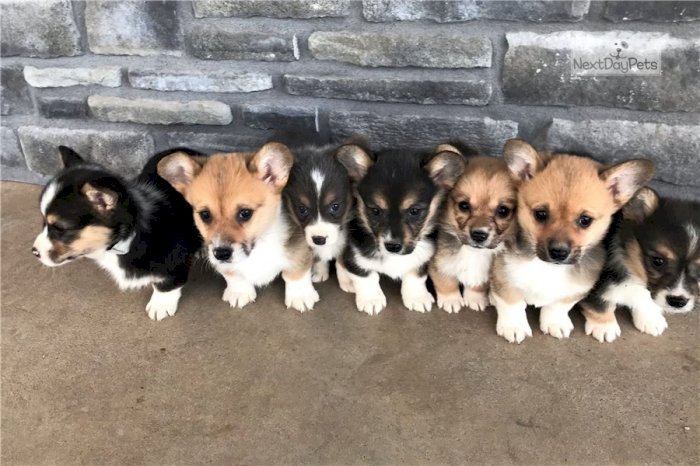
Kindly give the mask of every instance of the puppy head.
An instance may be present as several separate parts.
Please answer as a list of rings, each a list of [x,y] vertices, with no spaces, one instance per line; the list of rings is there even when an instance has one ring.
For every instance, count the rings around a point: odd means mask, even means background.
[[[114,243],[120,226],[133,220],[133,212],[126,201],[126,188],[121,180],[107,172],[100,166],[87,163],[71,149],[61,146],[59,150],[64,167],[44,188],[40,197],[40,208],[45,226],[36,238],[31,251],[45,266],[55,267],[85,256],[107,250]]]
[[[448,194],[445,207],[444,226],[447,230],[458,237],[462,243],[477,248],[485,248],[492,249],[498,247],[513,228],[517,201],[517,186],[505,162],[500,158],[477,156],[468,158],[465,170]]]
[[[601,242],[609,226],[612,216],[642,187],[652,178],[655,164],[646,160],[632,160],[606,167],[588,158],[561,154],[552,155],[539,153],[523,140],[509,140],[504,149],[504,158],[519,186],[517,219],[521,230],[522,243],[538,256],[541,260],[559,264],[575,264],[590,249]]]
[[[345,148],[344,153],[338,155],[356,184],[357,212],[359,219],[372,234],[381,253],[398,254],[409,254],[414,250],[416,243],[433,231],[436,214],[445,190],[453,186],[464,166],[463,160],[460,154],[451,150],[443,150],[426,158],[419,153],[391,150],[379,154],[376,161],[361,147],[355,146]]]
[[[303,228],[307,244],[318,252],[335,250],[343,228],[352,210],[352,187],[347,171],[337,158],[337,148],[332,146],[304,146],[296,150],[296,159],[283,193],[285,206],[293,221]]]
[[[285,185],[293,162],[293,156],[287,147],[278,143],[268,143],[255,153],[218,154],[207,157],[198,157],[178,152],[163,158],[158,164],[158,174],[179,191],[192,206],[195,223],[207,246],[210,260],[213,264],[222,266],[240,261],[249,255],[258,240],[275,221],[279,213],[281,192]]]
[[[660,200],[651,189],[645,188],[623,209],[624,223],[623,227],[633,233],[625,245],[625,264],[630,273],[645,281],[656,303],[669,313],[688,312],[694,308],[700,292],[700,203],[667,199]]]

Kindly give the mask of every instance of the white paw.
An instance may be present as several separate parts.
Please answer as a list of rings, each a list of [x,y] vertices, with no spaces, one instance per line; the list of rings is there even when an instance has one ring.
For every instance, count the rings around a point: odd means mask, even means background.
[[[444,310],[449,313],[458,313],[463,305],[463,301],[462,297],[459,292],[454,292],[446,295],[438,293],[437,296],[437,301],[438,307]]]
[[[319,301],[319,296],[316,290],[311,285],[307,286],[293,285],[287,284],[285,292],[285,304],[288,308],[292,308],[302,312],[308,311],[313,309],[315,303]]]
[[[181,292],[180,288],[167,292],[156,291],[155,287],[151,298],[147,304],[146,309],[149,318],[158,321],[162,320],[169,316],[174,316],[176,313]]]
[[[411,290],[411,292],[402,292],[402,298],[404,306],[410,310],[422,313],[428,312],[432,309],[432,305],[435,301],[432,295],[424,288],[421,290]]]
[[[380,292],[381,293],[370,296],[365,296],[358,294],[356,296],[356,305],[359,310],[366,313],[370,315],[376,315],[382,311],[386,306],[387,302],[384,294]]]
[[[474,291],[468,288],[465,288],[463,297],[464,301],[464,305],[469,308],[478,311],[485,311],[490,304],[489,298],[487,293]]]
[[[318,261],[313,264],[312,271],[312,282],[316,283],[323,282],[329,279],[330,274],[329,267],[329,263],[325,261]]]
[[[511,343],[520,343],[527,337],[532,337],[532,332],[527,319],[526,313],[523,311],[521,316],[499,316],[497,320],[497,334]]]
[[[230,304],[231,307],[235,307],[242,308],[248,304],[255,301],[256,297],[256,293],[255,289],[252,285],[248,288],[234,288],[229,285],[224,291],[222,299]]]
[[[633,322],[636,328],[642,332],[655,336],[660,336],[668,326],[667,322],[662,313],[660,308],[657,310],[650,310],[642,312],[637,312],[633,313]]]
[[[547,314],[541,313],[540,318],[540,328],[543,333],[548,334],[556,338],[560,339],[569,337],[574,327],[572,322],[568,315],[563,313],[555,313]]]
[[[590,335],[600,342],[612,342],[621,335],[621,330],[617,321],[615,320],[603,323],[586,320],[585,325],[585,331],[586,335]]]
[[[338,280],[339,286],[341,290],[347,293],[355,293],[355,288],[351,279],[348,274],[344,269],[337,267],[336,270],[336,275]]]

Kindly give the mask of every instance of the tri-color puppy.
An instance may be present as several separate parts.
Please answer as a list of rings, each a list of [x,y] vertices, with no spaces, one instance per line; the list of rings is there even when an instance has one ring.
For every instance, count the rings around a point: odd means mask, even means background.
[[[337,258],[345,247],[347,234],[347,223],[352,213],[353,200],[351,183],[347,171],[337,158],[338,145],[306,143],[290,146],[295,156],[295,161],[290,173],[288,182],[283,192],[284,203],[292,223],[302,230],[307,243],[314,255],[314,263],[312,271],[312,282],[323,282],[329,278],[329,263]]]
[[[519,181],[516,235],[504,254],[497,256],[493,265],[490,297],[497,310],[497,333],[509,341],[519,343],[532,334],[526,315],[527,304],[541,308],[539,320],[541,331],[557,338],[566,338],[574,328],[568,314],[574,305],[586,296],[598,279],[605,260],[605,249],[602,243],[614,214],[620,210],[653,176],[655,164],[646,160],[631,160],[611,166],[604,166],[588,158],[563,154],[539,153],[525,141],[509,140],[504,147],[504,157],[509,168]]]
[[[697,301],[700,283],[700,203],[670,199],[660,199],[654,191],[644,187],[623,210],[623,219],[611,228],[608,246],[608,259],[598,282],[587,298],[580,303],[586,320],[586,333],[601,341],[613,342],[621,333],[615,315],[617,305],[625,306],[630,309],[635,327],[641,331],[656,336],[660,335],[668,326],[662,313],[679,313],[692,311]]]
[[[186,283],[190,267],[201,244],[201,238],[192,220],[192,209],[179,193],[156,174],[156,164],[173,151],[164,152],[153,157],[134,181],[129,181],[97,164],[84,161],[77,153],[66,147],[58,147],[64,167],[45,187],[40,198],[40,209],[44,219],[44,228],[34,242],[32,252],[44,265],[52,267],[62,265],[83,257],[91,258],[112,276],[122,290],[153,285],[153,294],[146,307],[150,319],[159,320],[176,313],[182,287]],[[184,149],[175,149],[192,156],[198,153]]]
[[[475,155],[465,157],[466,167],[452,189],[447,193],[438,230],[436,253],[430,264],[429,273],[436,291],[438,306],[450,313],[459,311],[463,305],[478,311],[485,310],[489,304],[488,290],[490,272],[494,257],[505,249],[505,239],[513,235],[517,197],[517,184],[504,160],[500,158]],[[447,144],[438,146],[437,151],[452,151],[460,154],[466,151],[462,148]],[[460,283],[464,288],[460,295]]]
[[[269,143],[253,153],[214,154],[204,159],[184,153],[171,154],[158,164],[158,173],[183,195],[192,206],[196,225],[204,240],[210,263],[225,278],[227,285],[222,299],[234,307],[243,307],[257,298],[256,287],[267,285],[281,273],[285,283],[285,305],[301,311],[311,310],[319,298],[311,280],[312,254],[302,234],[295,234],[282,210],[281,193],[287,182],[294,158],[287,146],[277,143]]]
[[[417,152],[390,150],[379,153],[376,159],[363,147],[350,144],[339,148],[338,157],[346,168],[355,185],[356,205],[356,218],[350,221],[348,244],[336,266],[340,288],[347,292],[355,292],[357,309],[372,315],[379,313],[386,305],[386,298],[379,284],[380,273],[402,281],[401,292],[404,307],[420,312],[430,311],[434,300],[426,287],[427,267],[435,249],[434,232],[445,190],[451,187],[463,169],[463,157],[449,149],[427,157]]]

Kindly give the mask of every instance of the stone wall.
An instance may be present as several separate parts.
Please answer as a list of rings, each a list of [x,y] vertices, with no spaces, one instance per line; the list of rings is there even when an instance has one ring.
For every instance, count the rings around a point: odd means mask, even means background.
[[[700,2],[586,1],[534,2],[377,0],[351,1],[323,0],[217,0],[120,2],[49,0],[34,2],[4,0],[0,5],[2,16],[2,178],[40,181],[58,168],[56,145],[68,145],[109,166],[131,175],[156,150],[183,145],[207,151],[255,148],[277,129],[315,130],[338,139],[356,133],[366,133],[376,146],[429,146],[451,138],[460,138],[488,153],[498,154],[506,139],[518,136],[542,147],[586,153],[606,162],[641,155],[655,160],[659,166],[655,186],[665,193],[700,199]],[[660,56],[660,76],[572,76],[572,57],[599,49],[613,52],[624,41],[624,48]]]

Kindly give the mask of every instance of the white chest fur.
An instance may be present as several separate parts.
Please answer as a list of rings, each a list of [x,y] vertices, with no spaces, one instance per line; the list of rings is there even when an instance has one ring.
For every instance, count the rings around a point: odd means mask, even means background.
[[[506,256],[504,269],[509,283],[523,294],[525,301],[530,305],[540,307],[588,292],[595,283],[591,280],[585,280],[581,275],[576,273],[573,265],[565,265],[548,263],[536,258],[523,258],[516,256]]]
[[[468,245],[464,245],[459,249],[458,253],[443,259],[440,262],[440,270],[444,275],[456,277],[461,283],[467,286],[477,286],[487,282],[489,278],[489,274],[494,257],[500,251],[497,249],[492,249],[474,248]]]
[[[114,252],[110,251],[106,251],[93,254],[89,256],[103,269],[108,272],[117,283],[120,289],[124,290],[141,288],[163,280],[161,278],[149,275],[132,278],[127,277],[126,271],[120,266],[119,261],[120,256]]]
[[[364,269],[370,271],[375,271],[386,275],[394,279],[400,279],[407,273],[418,269],[431,259],[434,253],[434,245],[431,241],[421,240],[410,254],[402,255],[392,254],[382,250],[379,254],[370,258],[364,257],[355,251],[355,259],[358,265]]]

